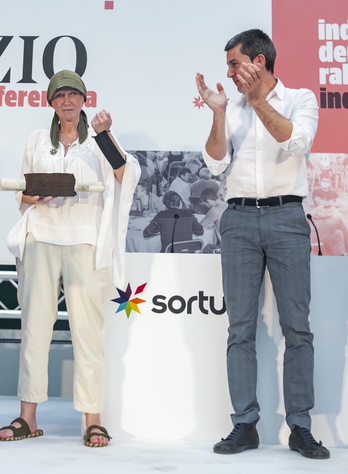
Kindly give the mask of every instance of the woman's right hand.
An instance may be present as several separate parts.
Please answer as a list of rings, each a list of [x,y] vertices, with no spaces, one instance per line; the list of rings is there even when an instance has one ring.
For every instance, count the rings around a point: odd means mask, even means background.
[[[50,196],[42,197],[44,196],[35,195],[37,196],[32,196],[22,195],[22,203],[30,205],[37,204],[46,204],[54,199],[54,197]]]

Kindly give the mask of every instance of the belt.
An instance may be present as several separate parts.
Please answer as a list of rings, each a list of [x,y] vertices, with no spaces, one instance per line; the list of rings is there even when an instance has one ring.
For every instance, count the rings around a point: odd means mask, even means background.
[[[245,206],[252,206],[257,208],[277,206],[280,206],[287,203],[296,202],[302,202],[303,198],[299,196],[291,195],[286,195],[282,196],[277,196],[265,198],[232,198],[227,200],[227,204],[235,204]]]

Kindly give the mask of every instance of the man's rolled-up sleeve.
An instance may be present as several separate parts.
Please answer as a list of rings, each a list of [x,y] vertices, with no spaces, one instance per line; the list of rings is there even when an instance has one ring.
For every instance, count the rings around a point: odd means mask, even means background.
[[[279,144],[285,150],[296,156],[304,156],[308,159],[318,125],[318,104],[315,96],[313,92],[307,89],[300,89],[300,93],[294,102],[294,107],[292,111],[290,119],[293,124],[293,129],[289,139]]]
[[[207,166],[207,167],[214,176],[220,175],[222,173],[226,170],[231,161],[231,152],[230,154],[229,150],[223,159],[218,161],[218,160],[213,159],[207,152],[204,148],[203,154],[203,158]]]

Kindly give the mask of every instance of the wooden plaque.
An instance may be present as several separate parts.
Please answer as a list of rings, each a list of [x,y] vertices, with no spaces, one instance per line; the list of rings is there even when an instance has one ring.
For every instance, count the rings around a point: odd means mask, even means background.
[[[76,195],[75,188],[75,184],[76,180],[74,175],[69,173],[25,173],[26,184],[26,188],[23,192],[24,195],[34,196],[38,195],[44,197],[48,196],[57,197],[68,197]]]

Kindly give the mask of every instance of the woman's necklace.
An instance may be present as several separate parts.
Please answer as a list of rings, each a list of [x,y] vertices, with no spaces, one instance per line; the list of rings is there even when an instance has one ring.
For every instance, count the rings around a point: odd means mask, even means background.
[[[66,147],[70,146],[78,137],[78,133],[77,129],[76,129],[69,132],[64,132],[60,131],[59,138],[60,142]]]
[[[64,147],[65,154],[66,154],[69,148],[74,141],[78,138],[78,134],[77,130],[73,130],[75,131],[69,133],[65,132],[60,132],[59,140]]]

